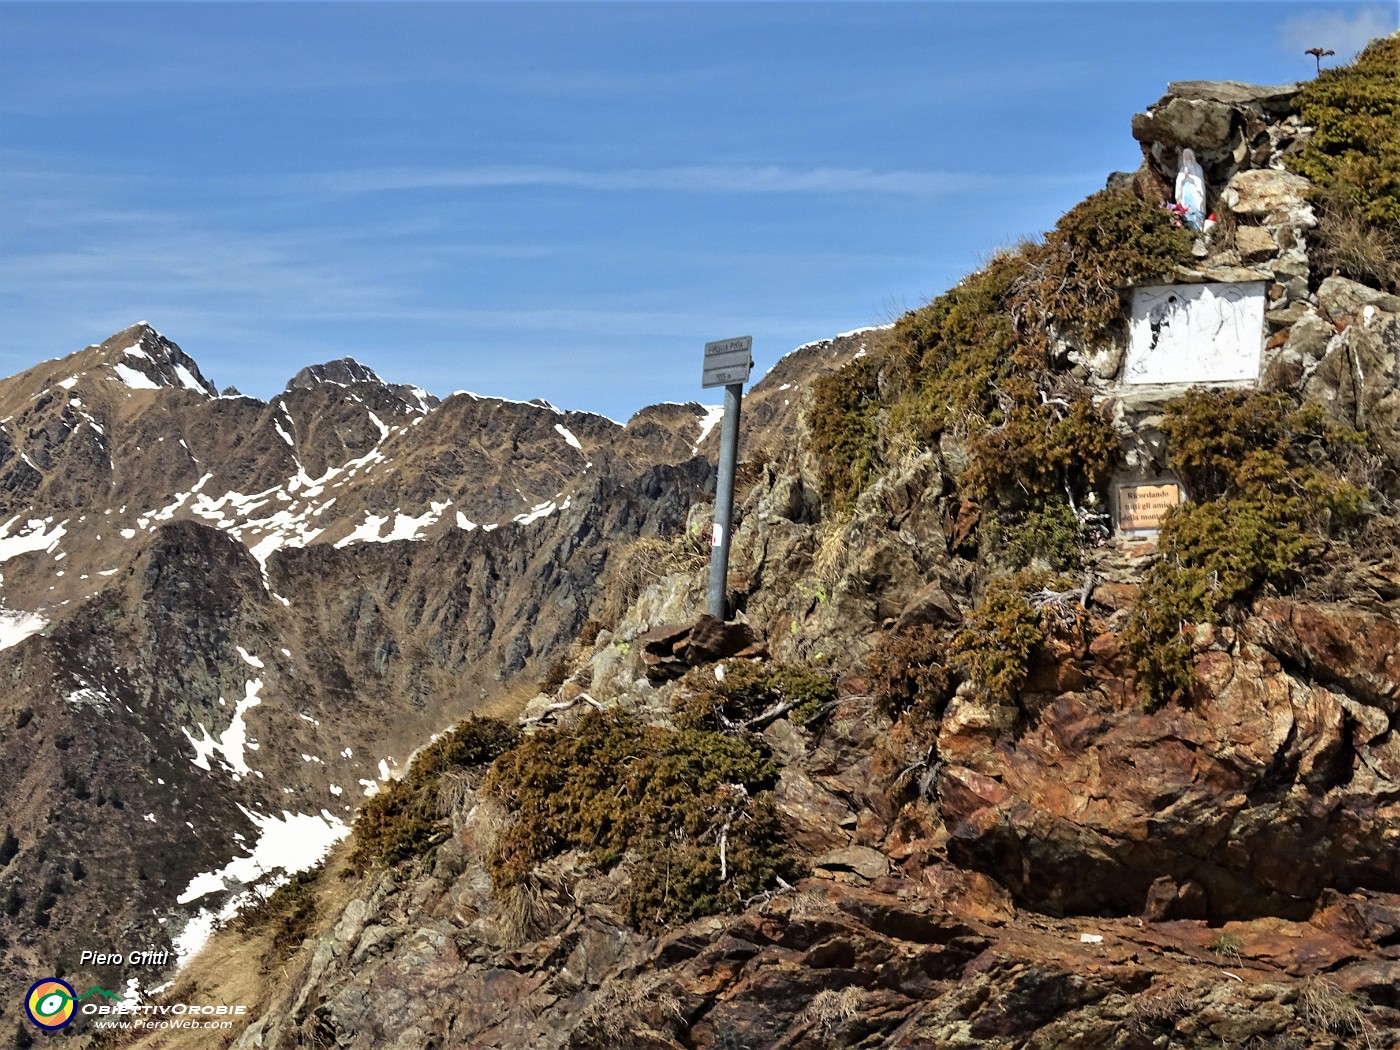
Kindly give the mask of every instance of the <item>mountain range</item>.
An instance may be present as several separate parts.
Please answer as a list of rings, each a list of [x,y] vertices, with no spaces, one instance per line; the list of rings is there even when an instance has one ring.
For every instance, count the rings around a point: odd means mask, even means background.
[[[502,686],[568,645],[603,598],[610,563],[621,544],[680,531],[712,485],[715,410],[693,403],[650,406],[622,425],[598,415],[459,392],[442,401],[417,388],[389,383],[348,358],[302,369],[271,402],[217,390],[187,353],[143,322],[75,353],[0,382],[0,644],[6,665],[0,785],[21,850],[4,874],[25,933],[6,935],[3,970],[15,985],[36,969],[68,969],[84,948],[119,943],[189,951],[244,883],[312,863],[349,828],[357,802],[404,769],[411,751],[470,711],[501,703]],[[749,442],[778,437],[797,411],[786,391],[857,352],[857,335],[791,353],[750,393]],[[92,875],[74,880],[75,862]]]
[[[1304,85],[1179,82],[1131,123],[1143,163],[896,323],[798,347],[746,396],[726,621],[704,615],[717,414],[699,403],[650,406],[627,421],[462,393],[439,400],[345,359],[305,368],[270,402],[216,389],[188,354],[144,324],[0,383],[0,798],[0,966],[17,1046],[37,1036],[13,1005],[43,976],[123,994],[130,1005],[242,1004],[247,1010],[218,1030],[101,1029],[84,1015],[69,1034],[90,1047],[634,1048],[641,1050],[888,1048],[1360,1048],[1400,1045],[1400,281],[1394,131],[1400,108],[1400,35]],[[1201,179],[1210,228],[1175,205],[1177,175]],[[174,948],[154,964],[83,956]]]

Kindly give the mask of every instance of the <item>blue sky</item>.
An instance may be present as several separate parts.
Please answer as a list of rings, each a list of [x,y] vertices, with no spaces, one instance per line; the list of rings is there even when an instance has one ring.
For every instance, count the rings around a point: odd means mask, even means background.
[[[444,396],[457,388],[596,411],[622,420],[648,402],[716,398],[698,387],[702,343],[752,333],[760,370],[800,343],[887,320],[944,289],[1001,245],[1044,232],[1067,208],[1141,160],[1128,123],[1175,79],[1228,79],[1277,84],[1311,76],[1307,46],[1333,47],[1340,61],[1397,24],[1394,3],[1265,3],[507,3],[0,3],[0,375],[70,352],[143,318],[186,348],[213,382],[269,398],[303,365],[346,355]]]

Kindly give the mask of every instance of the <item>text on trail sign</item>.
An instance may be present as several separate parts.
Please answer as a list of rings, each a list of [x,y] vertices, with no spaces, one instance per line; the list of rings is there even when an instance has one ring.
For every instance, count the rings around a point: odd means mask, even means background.
[[[740,384],[747,381],[752,364],[751,352],[752,336],[746,336],[705,343],[702,382],[702,388],[707,388]]]

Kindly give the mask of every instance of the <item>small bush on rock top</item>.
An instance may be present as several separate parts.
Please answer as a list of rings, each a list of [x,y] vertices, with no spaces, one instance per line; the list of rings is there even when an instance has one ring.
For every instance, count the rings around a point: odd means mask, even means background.
[[[1002,513],[1033,514],[1067,494],[1074,504],[1100,494],[1118,455],[1120,442],[1111,422],[1086,385],[1069,374],[1063,360],[1066,338],[1079,342],[1122,340],[1122,288],[1166,275],[1191,259],[1191,234],[1173,226],[1168,214],[1124,191],[1106,189],[1072,208],[1040,244],[1026,243],[998,254],[983,268],[925,306],[898,319],[889,344],[879,353],[862,358],[816,384],[811,414],[812,448],[820,465],[824,496],[837,508],[850,505],[900,448],[934,446],[950,439],[961,450],[958,483],[963,495]],[[1056,552],[1051,563],[1078,560],[1069,552]]]
[[[496,760],[484,786],[505,805],[514,820],[501,834],[487,862],[498,889],[504,890],[525,880],[539,862],[570,849],[582,850],[600,869],[609,870],[631,852],[636,861],[629,869],[629,915],[637,926],[652,930],[737,905],[771,885],[775,874],[790,870],[781,827],[765,793],[775,783],[778,769],[757,740],[698,730],[666,730],[620,712],[591,712],[569,727],[539,731]]]
[[[375,863],[391,865],[424,854],[449,834],[439,817],[438,790],[443,775],[451,770],[479,766],[489,762],[513,746],[520,739],[516,727],[494,718],[469,717],[421,749],[405,777],[391,782],[362,804],[354,825],[355,847],[350,858],[353,866],[362,870]]]
[[[837,698],[837,690],[831,676],[802,664],[737,660],[724,665],[723,680],[716,680],[712,666],[690,673],[696,687],[678,692],[674,705],[677,725],[683,729],[728,730],[771,711],[785,709],[786,717],[799,725],[804,724]]]
[[[953,639],[949,651],[949,666],[974,685],[982,699],[1000,703],[1016,703],[1038,659],[1048,655],[1057,659],[1086,651],[1095,623],[1085,604],[1086,591],[1069,578],[1029,569],[994,579],[979,604]]]
[[[896,428],[908,430],[918,440],[929,444],[941,433],[975,433],[996,417],[1000,404],[996,385],[1013,372],[1014,365],[1031,366],[1032,360],[1017,361],[1023,345],[1010,308],[1010,292],[1024,272],[1026,247],[997,254],[984,269],[968,276],[924,307],[907,313],[895,323],[895,338],[890,354],[893,375],[901,390],[890,420]]]
[[[1170,443],[1170,464],[1187,483],[1194,498],[1207,499],[1229,494],[1264,495],[1280,482],[1298,490],[1341,483],[1342,463],[1348,450],[1365,448],[1365,434],[1329,420],[1320,406],[1310,402],[1299,405],[1287,394],[1193,388],[1167,406],[1162,425]]]
[[[1174,226],[1167,212],[1125,190],[1107,189],[1092,195],[1063,215],[1041,245],[1030,252],[1027,273],[1015,292],[1019,307],[1046,327],[1077,338],[1089,340],[1121,319],[1120,290],[1125,286],[1170,275],[1176,265],[1191,262],[1192,232]]]

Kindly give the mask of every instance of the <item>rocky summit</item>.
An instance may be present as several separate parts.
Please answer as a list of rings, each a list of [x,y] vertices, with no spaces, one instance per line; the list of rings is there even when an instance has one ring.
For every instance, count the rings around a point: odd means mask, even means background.
[[[622,425],[587,413],[389,384],[350,359],[304,368],[272,402],[216,392],[189,356],[144,324],[0,384],[0,739],[6,830],[0,850],[0,960],[13,1004],[40,975],[125,991],[130,1008],[244,1004],[226,1030],[148,1033],[75,1023],[72,1036],[91,1046],[602,1048],[1352,1048],[1400,1046],[1400,265],[1400,183],[1354,125],[1400,109],[1400,36],[1302,86],[1181,82],[1131,123],[1144,160],[1029,241],[892,324],[799,347],[747,394],[726,621],[704,615],[717,415],[697,404],[651,406]],[[1171,205],[1196,163],[1210,223]],[[107,948],[154,952],[161,965],[84,958]]]

